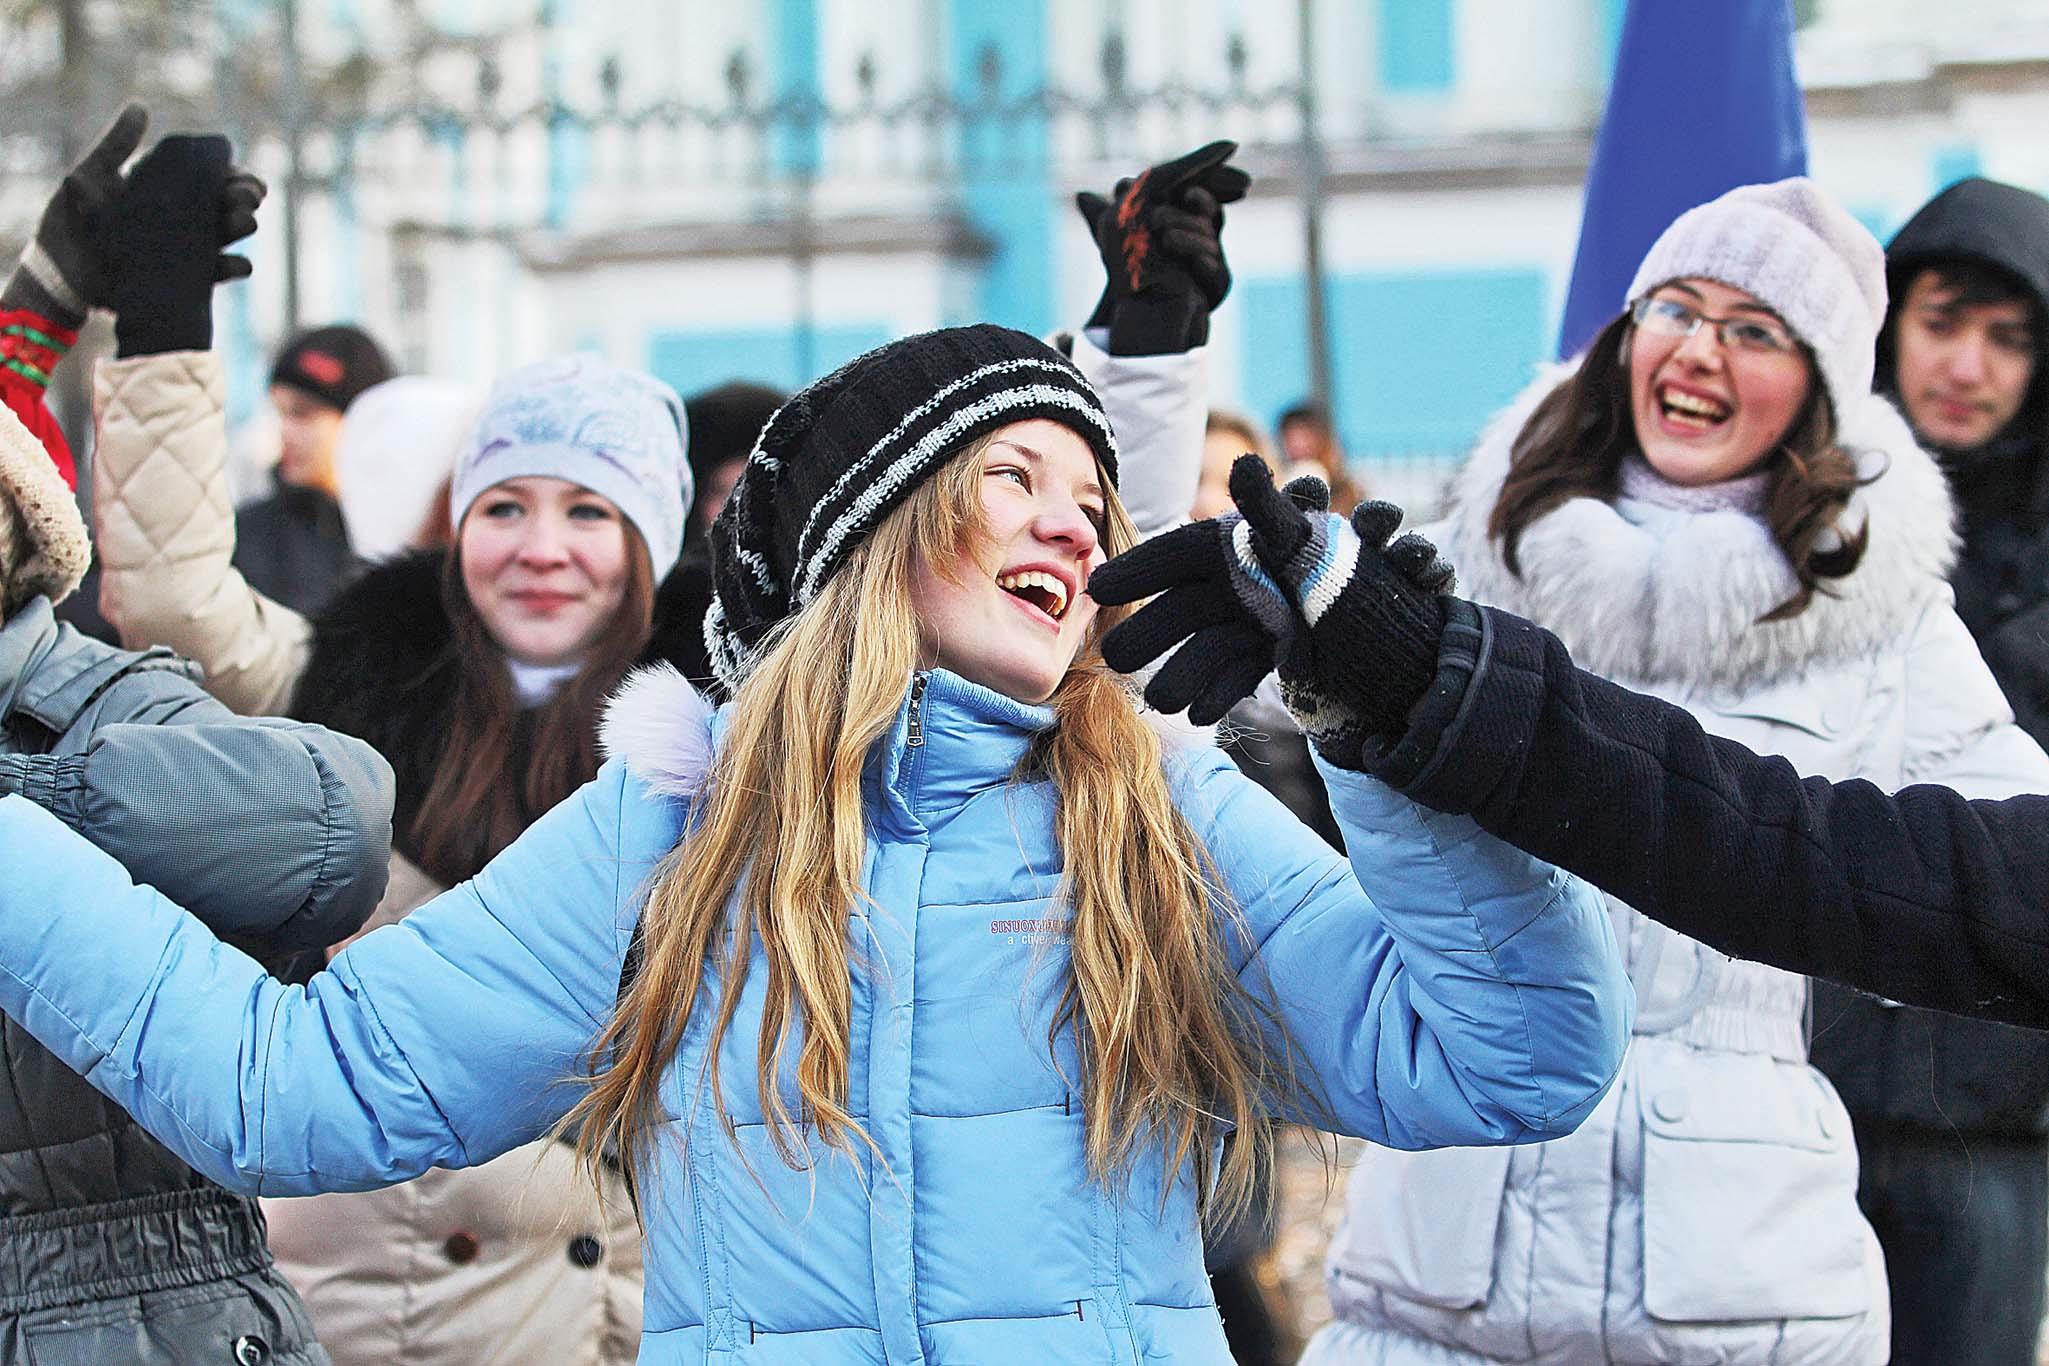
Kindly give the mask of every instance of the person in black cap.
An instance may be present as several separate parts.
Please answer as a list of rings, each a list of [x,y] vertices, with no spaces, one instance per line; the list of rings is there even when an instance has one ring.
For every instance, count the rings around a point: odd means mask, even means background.
[[[305,615],[315,615],[357,565],[339,506],[335,454],[347,406],[358,394],[393,375],[392,365],[376,342],[357,327],[331,324],[298,334],[280,352],[271,373],[270,396],[280,421],[280,458],[275,474],[277,487],[270,495],[241,509],[237,516],[235,565],[255,589]]]

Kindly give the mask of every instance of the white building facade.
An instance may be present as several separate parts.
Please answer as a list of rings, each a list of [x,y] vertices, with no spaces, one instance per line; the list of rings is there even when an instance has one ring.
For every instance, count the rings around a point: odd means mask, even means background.
[[[511,0],[445,0],[417,5],[451,41],[419,60],[395,62],[396,0],[302,2],[302,43],[313,64],[366,54],[406,74],[383,77],[367,121],[309,130],[297,257],[301,321],[358,320],[391,343],[407,368],[476,379],[552,351],[581,347],[654,372],[686,393],[732,377],[793,386],[894,335],[984,317],[1041,332],[1081,321],[1102,281],[1071,196],[1215,137],[1236,137],[1256,184],[1225,230],[1236,287],[1213,325],[1213,400],[1265,422],[1309,391],[1298,7],[1247,0]],[[1580,192],[1626,0],[1313,0],[1312,35],[1327,324],[1335,405],[1350,454],[1396,492],[1440,469],[1552,351],[1576,241]],[[1808,93],[1812,171],[1883,239],[1943,184],[1979,173],[2049,192],[2049,0],[1825,0],[1803,7],[1798,69]],[[222,301],[222,337],[235,357],[234,405],[245,414],[260,404],[264,355],[283,330],[279,235],[268,225],[253,245],[259,276]],[[266,143],[259,165],[282,185],[281,150]]]

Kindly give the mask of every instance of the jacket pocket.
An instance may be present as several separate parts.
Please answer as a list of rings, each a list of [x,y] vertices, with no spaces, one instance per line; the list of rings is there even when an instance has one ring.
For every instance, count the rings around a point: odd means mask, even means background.
[[[1348,1216],[1337,1264],[1343,1272],[1411,1301],[1444,1309],[1475,1309],[1485,1305],[1493,1289],[1496,1240],[1513,1148],[1459,1148],[1408,1152],[1369,1146],[1350,1179]]]
[[[249,1366],[304,1366],[328,1360],[314,1345],[304,1310],[273,1272],[255,1272],[195,1287],[100,1302],[44,1315],[23,1326],[27,1366],[106,1366],[110,1363],[155,1366],[192,1362],[245,1363]]]
[[[1655,1320],[1700,1322],[1850,1317],[1873,1309],[1864,1261],[1871,1237],[1855,1201],[1857,1163],[1848,1119],[1833,1091],[1811,1068],[1758,1055],[1691,1056],[1681,1074],[1663,1082],[1647,1076],[1640,1101],[1644,1138],[1643,1221],[1645,1309]]]

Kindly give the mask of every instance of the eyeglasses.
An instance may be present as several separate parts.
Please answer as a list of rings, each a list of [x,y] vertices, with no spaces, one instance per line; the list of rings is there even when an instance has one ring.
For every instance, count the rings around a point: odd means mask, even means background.
[[[1632,306],[1631,315],[1636,325],[1649,333],[1678,338],[1691,338],[1703,324],[1712,325],[1723,348],[1736,352],[1759,355],[1793,354],[1800,345],[1783,325],[1771,319],[1759,317],[1716,318],[1706,315],[1678,300],[1662,297],[1646,297]]]

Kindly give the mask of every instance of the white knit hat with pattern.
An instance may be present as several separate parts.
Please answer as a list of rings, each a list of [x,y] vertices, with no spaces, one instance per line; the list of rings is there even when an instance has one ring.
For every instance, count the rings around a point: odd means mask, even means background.
[[[1627,302],[1632,304],[1661,285],[1683,278],[1706,278],[1744,291],[1772,309],[1812,351],[1838,418],[1871,392],[1875,345],[1887,309],[1884,253],[1874,236],[1807,177],[1795,177],[1769,184],[1741,186],[1683,214],[1655,241],[1630,284]]]

